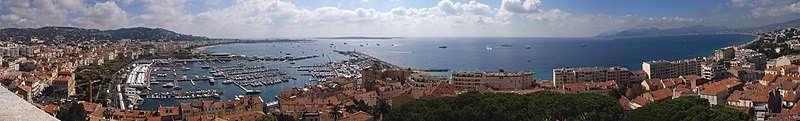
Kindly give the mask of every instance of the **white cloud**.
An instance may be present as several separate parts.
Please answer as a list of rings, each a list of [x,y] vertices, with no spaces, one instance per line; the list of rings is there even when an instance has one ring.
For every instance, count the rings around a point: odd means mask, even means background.
[[[777,16],[789,15],[796,14],[800,13],[800,2],[796,2],[798,3],[794,3],[786,5],[771,7],[759,7],[752,10],[751,11],[749,17],[758,18],[772,16],[772,17]]]
[[[112,1],[108,1],[103,3],[97,3],[92,7],[87,9],[83,16],[77,17],[71,21],[72,23],[84,27],[106,29],[110,29],[115,28],[124,27],[128,25],[128,20],[127,13],[116,5],[116,3]]]
[[[146,13],[133,17],[134,21],[136,21],[138,25],[142,26],[155,27],[170,27],[187,26],[195,18],[185,10],[184,6],[188,0],[147,0],[143,2],[147,3]]]
[[[333,7],[306,8],[297,6],[291,0],[237,0],[233,5],[220,9],[211,10],[194,14],[187,10],[187,0],[115,0],[89,5],[83,0],[75,0],[52,2],[52,0],[35,0],[34,5],[30,5],[23,1],[0,1],[9,10],[8,14],[0,15],[0,27],[39,27],[47,25],[63,25],[107,29],[134,26],[156,27],[168,29],[183,33],[216,37],[235,38],[334,36],[357,35],[380,36],[591,36],[597,33],[628,28],[649,27],[667,27],[694,24],[704,22],[698,19],[679,17],[656,17],[629,15],[625,16],[615,16],[599,14],[575,15],[560,9],[543,10],[540,0],[502,0],[500,7],[493,7],[476,1],[456,2],[444,0],[428,7],[409,8],[399,7],[384,11],[368,8],[344,9]],[[141,14],[131,16],[118,5],[141,5],[145,5],[146,10]],[[68,18],[67,15],[78,15],[74,18]],[[213,2],[216,0],[207,0],[204,2]]]

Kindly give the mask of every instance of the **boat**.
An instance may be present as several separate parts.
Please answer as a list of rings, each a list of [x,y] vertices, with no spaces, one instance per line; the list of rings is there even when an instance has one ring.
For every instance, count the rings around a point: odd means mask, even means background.
[[[448,48],[445,46],[439,46],[441,47],[437,47],[440,48]]]
[[[246,90],[246,93],[261,93],[261,91],[259,90]]]
[[[285,55],[291,55],[291,53],[285,53]]]
[[[586,47],[586,45],[584,44],[582,44],[581,47]]]
[[[175,86],[174,89],[176,90],[180,90],[183,89],[179,86]]]
[[[229,84],[233,83],[233,80],[226,80],[221,83],[225,84]]]
[[[211,78],[209,80],[210,83],[215,83],[215,79]]]
[[[204,69],[208,69],[212,67],[208,65],[204,65],[200,68]]]
[[[174,87],[174,83],[167,83],[163,85],[162,86],[162,87],[169,88],[170,87]]]
[[[290,62],[289,64],[296,64],[294,62]]]
[[[489,46],[484,47],[486,48],[486,50],[490,51],[494,49]]]
[[[499,46],[503,47],[514,47],[512,45],[506,44],[503,44]]]
[[[530,46],[526,46],[525,50],[526,49],[531,49],[531,47]]]
[[[375,44],[378,46],[380,46],[380,44]]]
[[[360,45],[358,46],[364,47],[364,45]]]

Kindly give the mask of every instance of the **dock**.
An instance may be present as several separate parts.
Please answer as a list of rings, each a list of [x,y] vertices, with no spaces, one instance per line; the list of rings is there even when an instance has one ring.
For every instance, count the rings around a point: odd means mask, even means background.
[[[162,92],[154,93],[150,92],[146,93],[140,93],[140,95],[146,98],[151,99],[187,99],[208,98],[219,98],[221,92],[217,90],[200,90],[198,91],[177,92]]]
[[[233,83],[236,85],[241,89],[245,91],[247,93],[259,93],[262,91],[258,90],[253,90],[245,88],[245,87],[238,83]]]
[[[364,59],[377,62],[382,66],[390,68],[405,68],[388,62],[369,55],[361,52],[355,51],[346,51],[334,50],[334,52],[341,54],[350,56],[355,57],[360,59]],[[415,71],[434,72],[446,72],[451,71],[448,69],[443,69],[445,68],[439,69],[435,68],[431,69],[421,68],[411,68],[411,70]],[[307,67],[305,68],[312,67],[320,67],[318,66],[298,66],[301,67]],[[315,71],[318,72],[320,71]]]

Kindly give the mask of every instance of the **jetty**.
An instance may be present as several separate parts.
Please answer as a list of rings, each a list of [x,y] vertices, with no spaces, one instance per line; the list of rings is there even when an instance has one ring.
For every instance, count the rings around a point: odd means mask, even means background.
[[[219,98],[221,92],[217,90],[200,90],[198,91],[175,92],[159,92],[155,93],[151,92],[140,93],[139,95],[149,99],[187,99],[208,98]]]

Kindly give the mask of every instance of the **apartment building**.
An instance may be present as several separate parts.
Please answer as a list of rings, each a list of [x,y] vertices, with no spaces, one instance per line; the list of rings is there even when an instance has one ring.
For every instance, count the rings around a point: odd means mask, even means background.
[[[682,60],[669,61],[662,60],[643,62],[642,68],[647,74],[649,79],[658,78],[674,78],[685,75],[701,75],[702,69],[702,65],[706,59],[701,57],[698,58]]]
[[[565,84],[577,83],[588,82],[602,82],[611,80],[615,80],[619,83],[630,83],[632,74],[627,68],[619,67],[602,68],[600,67],[585,67],[583,68],[567,68],[553,69],[553,80],[556,87],[561,87]]]
[[[452,83],[457,91],[478,91],[505,90],[518,90],[525,89],[533,85],[533,77],[532,72],[485,72],[474,70],[476,71],[460,71],[452,72]]]

